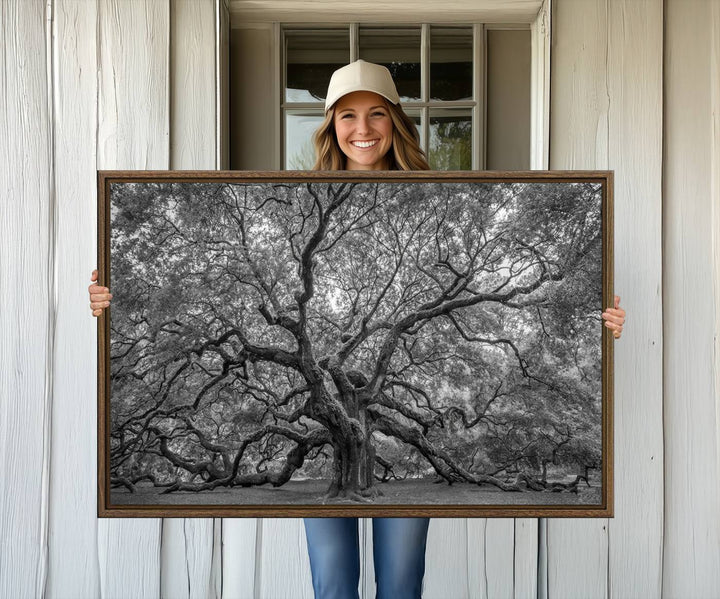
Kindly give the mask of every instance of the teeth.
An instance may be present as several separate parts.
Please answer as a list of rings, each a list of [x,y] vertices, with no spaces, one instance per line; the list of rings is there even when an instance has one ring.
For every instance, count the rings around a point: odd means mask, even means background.
[[[377,142],[377,140],[373,140],[375,141],[356,141],[350,142],[354,145],[361,148],[366,148],[374,146]]]

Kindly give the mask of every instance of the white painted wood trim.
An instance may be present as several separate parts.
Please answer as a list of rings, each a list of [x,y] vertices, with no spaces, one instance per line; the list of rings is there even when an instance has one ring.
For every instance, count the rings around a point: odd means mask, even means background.
[[[712,244],[712,256],[714,287],[714,321],[713,378],[714,389],[716,397],[720,392],[720,6],[716,3],[712,5],[711,20],[713,27],[710,76],[712,126],[711,135],[711,158],[712,162],[711,171],[711,197],[712,215],[711,219],[713,235]],[[715,430],[720,431],[720,409],[716,409],[716,425]],[[717,451],[720,455],[720,443]]]
[[[230,13],[232,22],[269,22],[276,21],[285,23],[302,22],[348,22],[349,20],[374,23],[420,23],[424,22],[447,23],[485,22],[504,23],[532,23],[540,7],[541,0],[447,0],[441,3],[431,3],[424,0],[396,0],[392,2],[367,0],[350,0],[343,2],[332,0],[230,0]]]
[[[486,49],[486,38],[483,24],[473,24],[473,96],[475,100],[475,105],[472,110],[474,123],[473,130],[472,157],[473,163],[471,167],[475,170],[485,170],[486,144],[486,113],[487,101],[486,92],[487,72]]]
[[[283,148],[284,144],[280,141],[284,138],[284,129],[285,125],[281,106],[283,90],[285,85],[285,75],[283,71],[284,57],[283,58],[284,49],[282,46],[282,34],[280,24],[276,22],[273,25],[272,33],[273,37],[273,61],[275,77],[273,79],[273,96],[272,98],[275,115],[272,132],[274,143],[273,151],[276,170],[282,170],[284,163]]]
[[[429,24],[425,23],[421,25],[421,40],[420,44],[421,66],[421,101],[425,103],[429,102],[430,72],[430,28]],[[430,154],[430,110],[426,104],[421,108],[421,141],[428,157]]]
[[[230,170],[229,95],[230,78],[229,59],[230,23],[229,10],[227,0],[216,0],[215,7],[216,30],[215,34],[216,62],[216,82],[217,126],[216,139],[217,149],[216,168],[223,170]]]
[[[358,60],[359,56],[359,24],[356,22],[349,24],[350,59],[350,62],[354,62]]]
[[[718,59],[720,39],[720,11],[714,2],[668,0],[665,4],[665,85],[664,190],[664,274],[663,283],[664,317],[665,527],[662,588],[664,596],[715,597],[720,591],[720,432],[717,425],[720,411],[720,390],[717,386],[718,376],[717,347],[719,330],[717,289],[719,278],[717,252],[719,231],[712,226],[717,224],[718,196],[717,150],[720,145],[717,123],[718,113]]]
[[[531,140],[530,169],[547,170],[549,163],[549,133],[550,111],[550,69],[551,21],[550,16],[551,0],[544,1],[531,27]]]

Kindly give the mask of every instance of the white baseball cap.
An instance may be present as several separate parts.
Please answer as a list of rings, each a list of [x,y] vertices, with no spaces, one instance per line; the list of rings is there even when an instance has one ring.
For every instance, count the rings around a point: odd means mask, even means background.
[[[333,104],[343,96],[354,91],[369,91],[374,92],[382,96],[392,103],[397,104],[400,100],[396,87],[389,70],[384,66],[364,61],[360,59],[336,70],[332,75],[328,88],[325,104],[325,113],[331,108]]]

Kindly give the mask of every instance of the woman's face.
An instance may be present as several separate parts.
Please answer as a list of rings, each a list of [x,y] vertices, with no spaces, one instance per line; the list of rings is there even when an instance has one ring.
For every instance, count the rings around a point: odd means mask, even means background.
[[[346,155],[346,170],[386,170],[389,166],[389,161],[386,156],[392,145],[393,125],[386,102],[383,97],[373,92],[365,91],[355,91],[344,96],[336,102],[333,122],[340,149]]]

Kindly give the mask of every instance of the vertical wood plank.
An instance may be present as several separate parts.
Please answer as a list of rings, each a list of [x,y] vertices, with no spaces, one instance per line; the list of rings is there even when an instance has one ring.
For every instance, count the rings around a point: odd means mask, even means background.
[[[258,555],[256,563],[256,576],[255,597],[271,599],[312,599],[313,595],[310,566],[304,524],[302,518],[264,518],[257,521],[262,530]]]
[[[360,580],[359,593],[360,599],[368,599],[375,596],[376,589],[374,568],[373,549],[373,543],[372,539],[373,533],[372,518],[359,518],[359,540],[360,562]]]
[[[224,518],[222,522],[222,599],[251,599],[258,596],[255,591],[255,572],[260,560],[259,549],[261,538],[258,534],[258,520],[254,518],[240,518],[232,519]],[[216,72],[216,168],[223,170],[231,168],[229,161],[230,134],[229,107],[230,72],[229,67],[230,37],[230,18],[227,0],[215,0],[216,56],[215,60]]]
[[[97,247],[96,170],[97,74],[96,4],[75,0],[55,0],[53,8],[54,140],[54,178],[57,208],[55,222],[56,324],[54,354],[51,472],[50,485],[50,533],[48,541],[49,571],[45,597],[97,597],[101,594],[97,554],[97,385],[96,381],[97,353],[96,320],[90,314],[87,292],[90,273],[96,266],[95,256]]]
[[[539,519],[535,518],[516,518],[514,522],[514,550],[513,563],[514,567],[513,574],[513,598],[518,599],[536,599],[538,586]]]
[[[215,63],[216,59],[216,45],[221,42],[215,39],[216,31],[214,0],[171,0],[170,9],[170,169],[205,170],[218,168],[216,153],[217,124],[219,117],[217,110],[217,92]]]
[[[255,571],[260,567],[257,548],[259,543],[257,526],[259,521],[254,518],[223,518],[222,523],[222,572],[222,599],[253,599],[261,596],[256,592],[255,579]]]
[[[550,53],[551,27],[551,0],[544,0],[536,18],[531,27],[531,135],[530,168],[544,170],[548,169],[549,146],[550,68],[551,64]]]
[[[486,540],[486,534],[488,519],[477,518],[468,520],[467,526],[468,530],[468,565],[467,578],[468,596],[472,599],[488,599],[487,581]]]
[[[213,518],[213,542],[211,559],[209,587],[207,595],[207,599],[222,599],[223,593],[223,518]]]
[[[170,94],[170,127],[169,168],[175,170],[207,170],[216,167],[216,79],[215,64],[216,52],[214,0],[170,0],[170,67],[169,72]],[[164,520],[161,559],[161,593],[163,597],[205,599],[217,585],[212,576],[222,576],[222,569],[216,568],[213,573],[214,521],[210,518],[170,518]]]
[[[465,576],[461,580],[467,580],[467,596],[474,599],[510,598],[514,597],[515,575],[515,520],[507,518],[493,518],[487,519],[471,518],[467,520],[467,568]],[[534,585],[534,580],[529,582]]]
[[[53,367],[52,352],[54,325],[53,253],[52,238],[54,191],[52,187],[52,143],[46,49],[46,5],[44,0],[0,2],[0,64],[4,65],[0,85],[0,315],[0,464],[0,585],[0,597],[41,597],[45,585],[48,502],[47,479],[49,464],[48,450]]]
[[[531,28],[531,135],[530,168],[544,170],[549,169],[550,124],[551,22],[551,0],[544,0]],[[540,526],[540,519],[525,519],[515,519],[514,594],[515,599],[536,599],[539,595],[537,590],[543,588],[547,573],[547,566],[544,542],[539,542],[545,539],[546,521]],[[541,599],[545,599],[545,595],[540,594]]]
[[[217,168],[224,170],[230,169],[230,132],[229,109],[230,69],[230,18],[228,0],[215,0],[216,40],[216,79],[217,131],[216,140]]]
[[[663,280],[665,357],[664,364],[665,474],[665,540],[663,560],[663,596],[717,597],[720,592],[720,484],[720,452],[718,367],[717,340],[720,327],[717,292],[719,277],[717,255],[720,231],[716,228],[720,199],[717,168],[720,143],[718,117],[720,112],[718,64],[720,28],[720,12],[715,2],[667,0],[666,4],[664,203],[664,239],[665,275]]]
[[[550,169],[604,169],[608,167],[608,125],[609,93],[607,87],[607,60],[608,45],[607,0],[589,0],[578,2],[571,0],[554,0],[552,7],[553,12],[551,62]],[[604,598],[608,596],[608,554],[607,519],[547,519],[547,584],[548,598]]]
[[[214,540],[213,519],[203,518],[164,518],[163,523],[161,545],[161,596],[175,599],[188,598],[206,599],[214,585],[211,577]]]
[[[628,329],[615,345],[615,469],[615,517],[608,521],[609,539],[609,590],[612,597],[660,597],[662,592],[663,491],[662,350],[662,141],[663,119],[662,106],[663,0],[614,0],[608,3],[608,26],[609,168],[615,171],[614,215],[615,231],[615,290],[628,314]]]
[[[99,50],[98,138],[97,159],[99,169],[167,169],[169,165],[169,75],[168,69],[169,35],[169,2],[125,2],[121,0],[101,0],[98,4]],[[146,518],[130,519],[100,519],[98,526],[98,546],[102,597],[117,597],[152,598],[160,597],[162,520]]]
[[[469,555],[468,544],[481,542],[476,535],[469,537],[468,524],[469,520],[464,518],[436,518],[430,520],[426,552],[426,569],[423,587],[423,599],[446,599],[451,591],[455,599],[468,599],[471,595],[468,586],[468,568],[477,568],[482,566],[476,563],[472,563]]]

